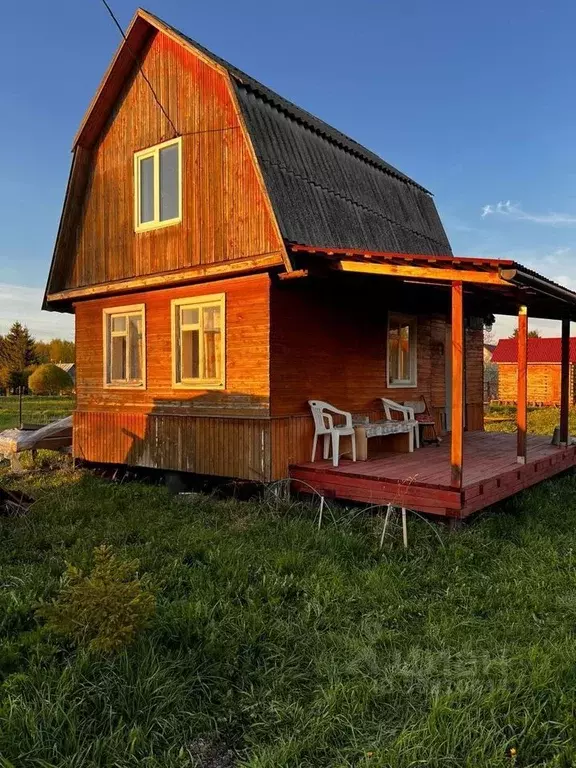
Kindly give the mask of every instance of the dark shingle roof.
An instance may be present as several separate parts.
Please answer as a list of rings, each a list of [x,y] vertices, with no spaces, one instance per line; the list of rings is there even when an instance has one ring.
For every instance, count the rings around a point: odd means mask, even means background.
[[[326,246],[435,255],[451,254],[450,245],[431,196],[425,189],[372,152],[305,110],[293,104],[171,26],[173,31],[227,70],[233,79],[239,101],[283,236],[287,241],[319,247]]]

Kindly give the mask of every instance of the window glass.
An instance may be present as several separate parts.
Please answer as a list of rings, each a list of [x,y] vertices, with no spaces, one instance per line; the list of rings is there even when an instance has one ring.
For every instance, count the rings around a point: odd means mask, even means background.
[[[205,330],[209,330],[214,331],[220,328],[220,306],[211,306],[203,308],[203,322]]]
[[[122,381],[126,379],[126,336],[113,336],[111,346],[111,367],[110,377],[112,381]]]
[[[190,308],[182,307],[181,314],[181,320],[182,324],[187,325],[194,325],[198,324],[199,320],[199,310],[196,308]]]
[[[159,159],[160,167],[159,171],[160,183],[160,221],[165,221],[179,217],[179,170],[178,166],[179,152],[178,145],[174,144],[160,150],[159,155]]]
[[[106,380],[107,384],[141,386],[144,382],[144,315],[143,310],[135,308],[122,314],[105,314],[105,326],[107,335],[105,368],[106,372]]]
[[[204,369],[203,374],[206,379],[215,379],[220,377],[220,361],[221,357],[220,336],[220,307],[205,307],[203,311],[204,364]]]
[[[398,325],[391,322],[389,330],[388,348],[389,376],[390,381],[397,380],[398,376],[399,346],[399,330]]]
[[[140,223],[147,223],[154,220],[154,157],[146,157],[140,161]]]
[[[401,324],[399,328],[399,354],[398,379],[402,381],[410,381],[410,326],[407,324]]]
[[[129,378],[134,381],[141,380],[143,376],[142,367],[142,317],[139,315],[134,315],[129,317],[129,349],[130,373]]]
[[[200,379],[199,354],[199,330],[182,330],[181,335],[182,365],[182,379],[187,380],[196,379]]]
[[[396,315],[390,315],[388,326],[387,351],[388,383],[392,385],[399,385],[414,386],[416,382],[416,351],[415,318]]]
[[[124,332],[126,329],[126,320],[125,316],[112,316],[111,320],[112,324],[112,332]]]

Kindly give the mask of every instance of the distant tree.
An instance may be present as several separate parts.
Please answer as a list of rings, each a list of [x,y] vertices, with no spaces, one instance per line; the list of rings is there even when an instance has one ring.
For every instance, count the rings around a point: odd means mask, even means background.
[[[75,345],[72,341],[56,338],[49,342],[49,358],[52,363],[75,363]]]
[[[4,343],[4,337],[0,335],[0,390],[2,394],[6,394],[6,385],[4,381],[4,372],[2,364],[2,359]]]
[[[496,341],[495,340],[495,335],[494,331],[492,327],[488,328],[485,328],[484,333],[484,344],[491,345],[495,345]]]
[[[37,364],[38,360],[35,348],[35,341],[26,327],[16,321],[12,326],[0,345],[0,382],[3,387],[12,390],[25,386],[31,367]]]
[[[66,339],[55,338],[49,341],[39,341],[35,342],[35,350],[39,363],[75,363],[75,343]]]
[[[538,330],[535,329],[533,330],[528,331],[528,337],[531,338],[541,338],[540,334]],[[516,328],[513,332],[509,338],[514,338],[514,339],[518,337],[518,329]]]
[[[51,362],[50,357],[50,346],[49,342],[41,341],[35,341],[35,350],[37,359],[39,363],[46,363]]]
[[[73,388],[73,382],[69,374],[57,365],[49,363],[38,366],[31,374],[28,379],[28,387],[33,394],[38,395],[56,395],[65,392],[70,392]]]
[[[484,400],[487,404],[492,400],[497,399],[498,395],[498,364],[491,362],[489,362],[484,364]]]

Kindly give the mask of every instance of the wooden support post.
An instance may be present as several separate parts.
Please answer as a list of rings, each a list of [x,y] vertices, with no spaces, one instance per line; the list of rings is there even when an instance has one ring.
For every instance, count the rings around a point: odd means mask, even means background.
[[[518,345],[517,384],[517,462],[525,465],[527,456],[527,361],[528,327],[527,306],[520,306],[518,316],[518,334],[517,341]]]
[[[463,286],[462,281],[452,283],[451,289],[452,301],[452,398],[451,421],[451,485],[456,488],[461,489],[462,485],[463,465],[464,408],[464,323],[463,300]]]
[[[562,319],[561,349],[561,392],[560,415],[560,442],[561,446],[567,446],[569,439],[569,392],[570,370],[570,319]]]

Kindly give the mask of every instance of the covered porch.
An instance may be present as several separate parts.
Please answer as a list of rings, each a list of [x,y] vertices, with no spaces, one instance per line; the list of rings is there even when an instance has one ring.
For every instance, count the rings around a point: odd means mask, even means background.
[[[397,296],[417,289],[422,301],[415,307],[407,306],[405,312],[443,310],[450,324],[450,342],[445,351],[449,367],[450,399],[446,402],[448,433],[440,447],[428,446],[408,455],[389,452],[374,454],[367,461],[354,463],[344,459],[337,468],[323,462],[293,462],[289,475],[330,496],[378,504],[391,503],[424,512],[453,517],[464,517],[573,466],[576,454],[568,433],[569,401],[569,354],[570,322],[576,319],[576,294],[514,261],[509,260],[362,252],[342,249],[313,251],[302,245],[292,249],[302,258],[302,272],[328,269],[342,274],[372,276],[386,292],[395,284]],[[517,316],[518,334],[517,421],[516,435],[467,431],[466,396],[466,324],[470,318],[487,318],[496,314]],[[559,416],[559,445],[551,445],[551,436],[528,436],[527,431],[527,345],[529,316],[560,321],[562,358],[561,367],[561,400]]]

